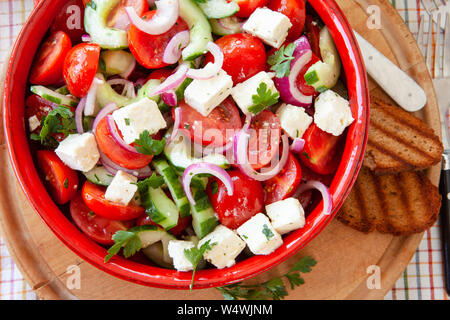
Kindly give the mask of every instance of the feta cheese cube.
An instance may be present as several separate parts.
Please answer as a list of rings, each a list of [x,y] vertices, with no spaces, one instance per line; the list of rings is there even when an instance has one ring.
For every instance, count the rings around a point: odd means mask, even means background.
[[[66,165],[75,170],[86,172],[92,169],[97,163],[100,157],[95,138],[92,133],[85,133],[81,134],[72,134],[59,143],[59,145],[55,151],[58,156]]]
[[[297,138],[301,138],[307,129],[313,121],[313,118],[306,113],[304,108],[291,105],[292,104],[282,104],[277,111],[277,116],[279,117],[282,129],[293,139]]]
[[[248,109],[254,105],[252,97],[253,95],[257,95],[257,90],[261,83],[265,83],[267,86],[267,90],[269,90],[274,94],[278,92],[272,79],[274,77],[274,73],[269,73],[262,71],[257,74],[243,82],[238,84],[232,88],[231,94],[234,100],[240,108],[244,114],[252,114]]]
[[[186,257],[183,250],[195,247],[195,243],[191,241],[175,240],[170,240],[168,244],[168,252],[169,256],[173,259],[173,263],[176,270],[185,272],[193,270],[194,268],[192,264]]]
[[[285,234],[291,231],[304,227],[305,223],[305,216],[304,211],[298,199],[294,198],[287,198],[287,199],[275,202],[270,204],[266,206],[266,211],[272,222],[272,225],[277,232],[281,234]]]
[[[193,80],[186,88],[184,94],[185,102],[205,117],[209,115],[209,113],[230,95],[233,84],[232,77],[228,75],[224,70],[220,70],[216,77],[206,80]]]
[[[320,129],[333,135],[338,136],[342,134],[346,127],[350,125],[354,121],[349,103],[349,102],[338,94],[331,90],[327,90],[318,96],[315,101],[315,108],[314,121]]]
[[[28,119],[29,128],[30,132],[34,131],[35,130],[39,127],[41,123],[35,114]]]
[[[252,253],[259,255],[267,255],[271,253],[275,250],[282,245],[283,241],[279,233],[274,229],[269,220],[267,216],[262,213],[258,213],[239,227],[237,230],[238,233],[241,237],[247,244]]]
[[[121,108],[113,112],[112,116],[123,136],[124,141],[128,144],[133,143],[143,131],[148,130],[150,135],[157,133],[161,129],[166,128],[167,125],[155,101],[148,99],[150,98],[145,97],[127,106]]]
[[[285,15],[279,12],[271,10],[265,7],[263,8],[257,8],[250,16],[243,26],[243,30],[259,38],[267,44],[276,48],[279,48],[285,40],[292,25],[289,18]]]
[[[210,233],[200,240],[198,247],[199,247],[209,240],[210,247],[212,248],[204,253],[204,258],[207,260],[219,269],[233,266],[235,263],[235,259],[241,252],[245,248],[245,244],[234,231],[222,225],[219,225]]]
[[[105,199],[115,202],[120,203],[127,206],[134,197],[138,188],[136,184],[137,182],[137,177],[119,170],[116,174],[111,183],[107,188],[105,194]]]

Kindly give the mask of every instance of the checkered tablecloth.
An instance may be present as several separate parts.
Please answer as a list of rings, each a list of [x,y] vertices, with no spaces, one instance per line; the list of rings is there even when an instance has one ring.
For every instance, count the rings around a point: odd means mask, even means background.
[[[404,300],[413,299],[417,300],[428,299],[448,299],[443,286],[443,272],[441,252],[440,233],[438,223],[426,232],[420,245],[410,263],[391,291],[386,295],[385,299]],[[16,37],[33,6],[33,0],[0,0],[0,64],[4,63]],[[36,295],[26,283],[7,250],[5,242],[0,235],[0,299],[37,299]],[[424,9],[421,6],[420,0],[390,0],[402,16],[414,34],[418,29],[418,21]]]

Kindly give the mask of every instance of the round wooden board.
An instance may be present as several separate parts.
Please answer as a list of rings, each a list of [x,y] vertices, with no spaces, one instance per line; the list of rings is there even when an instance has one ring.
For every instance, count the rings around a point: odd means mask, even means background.
[[[45,299],[200,299],[222,299],[221,293],[214,289],[195,290],[194,292],[158,289],[137,285],[111,276],[99,270],[81,259],[61,243],[29,205],[12,172],[3,137],[0,136],[0,154],[2,162],[6,164],[0,170],[0,224],[10,252],[26,280],[40,298]],[[422,238],[423,234],[404,237],[396,237],[375,233],[366,235],[345,226],[334,219],[322,233],[296,255],[277,267],[247,282],[260,282],[284,272],[301,257],[310,255],[318,261],[312,272],[304,276],[306,283],[288,294],[287,299],[382,299],[405,269]],[[387,0],[337,0],[353,28],[414,78],[427,91],[428,103],[425,109],[417,113],[440,135],[440,122],[437,104],[432,82],[422,57],[413,37],[399,15]],[[366,8],[370,5],[378,5],[381,9],[382,28],[378,30],[369,30],[366,25]],[[372,265],[381,267],[381,289],[368,289],[366,283],[368,275],[367,268]],[[69,290],[66,283],[74,265],[80,267],[81,287]],[[429,170],[428,175],[437,186],[440,168],[437,166]],[[371,80],[370,87],[372,95],[385,95]]]

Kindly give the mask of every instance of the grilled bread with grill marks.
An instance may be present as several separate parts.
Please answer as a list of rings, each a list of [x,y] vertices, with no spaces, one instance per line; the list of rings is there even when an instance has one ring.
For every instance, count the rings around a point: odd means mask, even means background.
[[[375,97],[371,97],[370,120],[368,143],[366,148],[366,152],[363,164],[376,173],[394,173],[409,170],[422,170],[436,164],[441,160],[441,156],[443,152],[443,147],[439,138],[427,124],[420,119],[398,107],[387,103]]]
[[[338,214],[338,220],[351,227],[362,232],[368,233],[377,230],[382,233],[387,233],[395,235],[408,235],[423,232],[434,224],[437,219],[441,203],[441,197],[438,190],[422,172],[416,171],[402,172],[395,174],[389,174],[377,175],[368,169],[363,167],[351,192]]]

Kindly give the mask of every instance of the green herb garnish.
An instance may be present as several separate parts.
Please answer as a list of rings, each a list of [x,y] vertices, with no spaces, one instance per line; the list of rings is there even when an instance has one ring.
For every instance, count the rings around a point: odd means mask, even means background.
[[[264,224],[263,227],[262,233],[264,234],[267,240],[270,240],[274,235],[273,233],[267,225],[268,224]]]
[[[273,54],[268,58],[267,63],[271,66],[270,70],[275,71],[276,78],[282,78],[288,76],[290,73],[290,68],[291,60],[294,60],[293,54],[295,50],[295,43],[290,44],[282,47]]]
[[[33,134],[31,135],[31,139],[40,141],[43,145],[50,147],[54,147],[59,143],[50,135],[53,133],[61,133],[66,136],[72,133],[76,133],[76,128],[74,116],[72,112],[69,107],[63,106],[58,106],[50,111],[47,115],[42,118],[42,127],[39,135]]]
[[[273,93],[270,89],[267,88],[267,84],[263,82],[262,82],[257,89],[257,94],[252,96],[252,99],[254,104],[250,107],[249,106],[248,111],[254,114],[256,114],[260,112],[266,108],[277,103],[279,98],[279,93],[277,92]]]
[[[185,249],[184,252],[185,257],[191,262],[194,268],[193,270],[192,279],[190,286],[190,290],[192,290],[196,269],[204,254],[207,250],[211,250],[212,245],[213,246],[217,244],[216,243],[210,244],[211,239],[202,244],[200,248],[194,247],[189,249]]]
[[[143,192],[147,191],[149,187],[153,187],[151,188],[155,189],[159,187],[164,184],[164,179],[162,176],[158,176],[154,173],[149,177],[144,180],[140,181],[139,180],[136,184],[138,187],[139,192]]]
[[[153,139],[150,135],[149,130],[145,130],[139,135],[139,139],[136,139],[134,143],[136,144],[135,149],[140,153],[147,155],[158,155],[162,152],[165,145],[165,139],[159,140]]]

